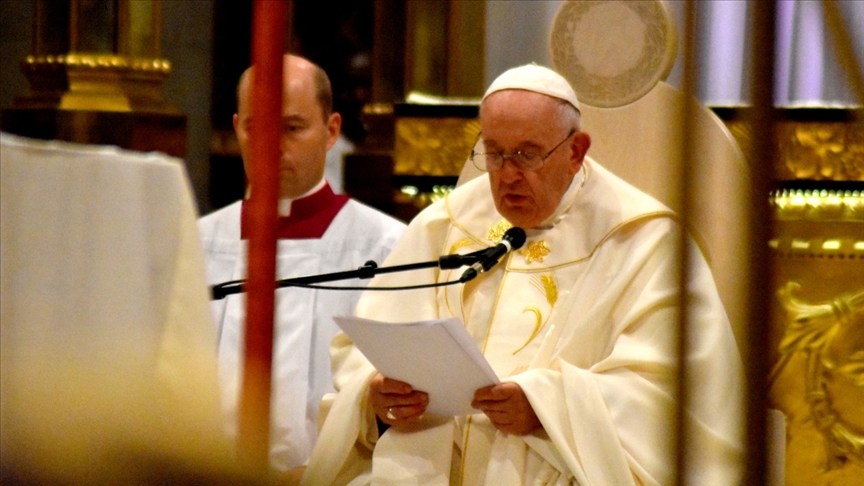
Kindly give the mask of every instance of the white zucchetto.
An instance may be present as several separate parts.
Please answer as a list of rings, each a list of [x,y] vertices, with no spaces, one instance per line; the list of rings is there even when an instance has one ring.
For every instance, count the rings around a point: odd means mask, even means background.
[[[542,94],[567,101],[580,112],[580,107],[576,94],[567,80],[556,72],[548,68],[534,64],[529,64],[507,70],[496,78],[489,87],[484,95],[483,100],[493,93],[499,91],[513,89],[525,90]]]

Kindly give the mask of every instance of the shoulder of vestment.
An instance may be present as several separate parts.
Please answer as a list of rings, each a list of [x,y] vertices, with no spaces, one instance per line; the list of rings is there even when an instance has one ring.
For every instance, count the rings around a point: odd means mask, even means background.
[[[592,160],[586,160],[585,169],[587,173],[585,182],[568,208],[564,208],[561,219],[548,228],[526,230],[527,242],[509,261],[508,269],[520,271],[543,271],[553,267],[572,264],[589,259],[603,243],[629,229],[660,219],[676,220],[674,212],[655,199],[619,178]],[[490,191],[488,174],[484,174],[458,188],[449,194],[443,205],[453,229],[448,242],[450,248],[464,253],[496,244],[511,225],[497,212]]]

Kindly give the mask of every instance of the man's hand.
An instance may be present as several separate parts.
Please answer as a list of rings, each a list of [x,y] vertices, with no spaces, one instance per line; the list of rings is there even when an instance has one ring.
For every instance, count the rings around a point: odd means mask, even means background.
[[[412,420],[421,416],[425,411],[429,401],[427,393],[415,390],[407,383],[387,378],[379,373],[372,380],[369,385],[369,400],[374,411],[381,421],[397,428],[401,425],[405,425]]]
[[[512,382],[503,382],[498,384],[478,389],[475,394],[471,405],[484,413],[498,430],[509,434],[524,435],[531,433],[542,426],[532,407],[520,386]]]

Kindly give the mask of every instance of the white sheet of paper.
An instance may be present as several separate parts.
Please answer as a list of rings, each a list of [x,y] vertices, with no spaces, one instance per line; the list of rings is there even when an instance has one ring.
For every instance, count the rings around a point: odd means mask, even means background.
[[[411,384],[414,389],[429,393],[428,413],[439,415],[467,415],[479,412],[470,405],[477,388],[499,383],[499,379],[470,337],[459,319],[455,318],[405,323],[389,323],[353,317],[334,317],[335,321],[379,372],[384,376]]]

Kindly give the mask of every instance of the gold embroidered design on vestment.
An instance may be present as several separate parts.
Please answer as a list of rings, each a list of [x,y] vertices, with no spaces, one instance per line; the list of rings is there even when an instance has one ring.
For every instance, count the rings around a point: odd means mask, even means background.
[[[555,283],[553,275],[550,273],[545,273],[540,275],[540,280],[542,287],[545,292],[546,297],[547,301],[552,308],[557,301],[558,295],[557,285]]]
[[[527,263],[531,263],[535,261],[542,263],[546,256],[550,254],[551,251],[546,244],[545,240],[541,240],[538,242],[535,241],[529,242],[527,248],[523,248],[517,252],[525,258]]]
[[[490,229],[487,236],[487,240],[496,243],[500,242],[505,232],[511,228],[513,224],[511,224],[505,220],[501,220],[494,226]]]
[[[473,243],[471,240],[467,239],[461,239],[454,243],[451,247],[449,253],[454,253],[460,249],[461,248],[472,245]]]
[[[517,367],[510,372],[507,376],[513,376],[520,373],[527,371],[529,369],[529,365],[525,364],[524,364]]]
[[[533,277],[530,283],[543,292],[550,307],[550,315],[552,309],[557,301],[558,296],[558,292],[554,277],[551,273],[546,273]],[[526,342],[519,348],[513,352],[513,356],[523,349],[534,340],[546,323],[542,317],[542,312],[536,307],[526,307],[522,312],[533,312],[535,316],[535,324],[534,329]]]

